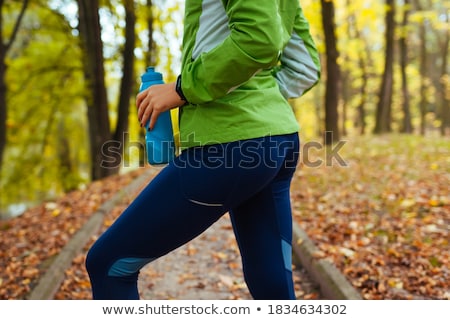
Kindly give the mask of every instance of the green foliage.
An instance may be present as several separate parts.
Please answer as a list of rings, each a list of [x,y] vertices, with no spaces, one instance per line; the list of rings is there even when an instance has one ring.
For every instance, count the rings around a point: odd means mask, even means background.
[[[6,78],[8,88],[7,101],[8,110],[7,131],[8,145],[2,174],[0,204],[5,205],[25,201],[40,201],[49,197],[56,197],[62,192],[76,188],[86,175],[83,169],[88,163],[85,112],[82,102],[82,91],[80,55],[77,45],[77,39],[71,34],[71,28],[62,15],[34,4],[27,13],[18,37],[7,60],[8,68]],[[62,144],[65,140],[68,145],[64,150]],[[62,164],[63,159],[71,164]]]

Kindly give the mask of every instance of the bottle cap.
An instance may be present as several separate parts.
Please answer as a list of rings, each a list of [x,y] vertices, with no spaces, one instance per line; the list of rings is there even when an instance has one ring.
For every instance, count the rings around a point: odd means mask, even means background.
[[[146,71],[141,77],[142,82],[163,81],[162,80],[162,74],[158,72],[155,72],[155,68],[153,67],[148,67]]]

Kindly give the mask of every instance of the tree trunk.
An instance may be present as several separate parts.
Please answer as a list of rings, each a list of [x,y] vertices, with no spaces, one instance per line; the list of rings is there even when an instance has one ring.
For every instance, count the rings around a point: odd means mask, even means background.
[[[110,152],[103,149],[108,141],[111,137],[106,88],[104,78],[105,77],[103,51],[103,47],[101,39],[101,30],[99,18],[99,7],[98,0],[77,0],[79,8],[79,29],[84,61],[83,61],[85,81],[88,89],[86,98],[87,104],[89,128],[91,163],[91,178],[95,180],[103,178],[113,173],[115,164],[111,163],[111,158],[107,156]]]
[[[368,74],[366,64],[364,59],[362,55],[360,53],[359,58],[359,64],[362,71],[362,83],[360,89],[360,94],[361,98],[359,104],[357,108],[358,112],[358,120],[360,127],[360,134],[364,136],[366,129],[366,114],[365,110],[366,98],[367,93],[366,90],[368,82]]]
[[[385,50],[385,64],[381,87],[380,90],[379,99],[376,112],[376,122],[374,132],[377,134],[391,132],[391,108],[393,88],[393,73],[394,51],[395,18],[395,0],[386,0],[386,4],[387,8],[386,17]]]
[[[126,142],[124,138],[127,131],[128,131],[129,125],[130,99],[133,93],[133,87],[135,82],[134,75],[134,50],[136,42],[135,30],[136,20],[134,0],[124,0],[124,5],[126,14],[125,21],[126,22],[125,29],[125,37],[126,41],[124,46],[123,57],[123,69],[122,67],[123,76],[121,81],[120,92],[118,107],[118,120],[113,139],[115,141],[119,141],[119,149],[112,155],[115,159],[115,163],[121,163],[121,156],[123,155]],[[120,167],[116,166],[114,171],[118,173]]]
[[[441,60],[442,62],[440,78],[440,88],[439,92],[440,98],[441,128],[440,126],[441,135],[446,135],[450,134],[450,97],[449,92],[450,90],[449,85],[450,78],[448,72],[448,60],[450,37],[450,31],[448,28],[445,32],[443,41],[441,41]],[[449,21],[449,16],[445,14],[447,24]]]
[[[420,46],[420,73],[421,77],[420,82],[420,103],[419,107],[420,111],[420,134],[425,136],[426,128],[426,117],[427,103],[428,105],[427,98],[427,77],[428,79],[427,73],[428,69],[427,66],[428,62],[427,56],[426,35],[426,31],[425,27],[421,24],[420,31],[420,37],[421,41]]]
[[[426,128],[426,122],[427,98],[427,88],[428,70],[427,63],[428,65],[427,53],[426,30],[424,23],[421,23],[419,28],[420,44],[419,54],[420,60],[419,64],[420,76],[420,101],[419,105],[420,113],[420,134],[425,136]],[[423,10],[419,0],[415,0],[415,5],[418,11],[422,11]]]
[[[73,179],[74,169],[74,165],[72,160],[70,144],[69,139],[66,135],[62,134],[58,136],[58,143],[57,147],[59,162],[59,167],[60,179],[64,192],[69,192],[76,189],[78,185]],[[65,124],[63,119],[58,119],[58,128],[61,133],[66,131]]]
[[[357,114],[355,122],[355,127],[359,127],[359,131],[361,135],[365,134],[366,127],[366,123],[365,116],[366,118],[365,106],[367,98],[366,95],[367,95],[366,91],[369,78],[367,65],[366,60],[371,60],[370,55],[370,50],[360,50],[358,56],[358,64],[361,70],[361,86],[359,89],[360,96],[360,100],[357,109]],[[357,24],[357,18],[354,13],[350,13],[348,20],[348,35],[353,38],[360,39],[363,44],[367,49],[367,45],[364,40],[364,37],[362,36]],[[352,3],[351,0],[347,0],[346,5],[348,7],[350,7]],[[367,59],[364,55],[364,51],[367,53]]]
[[[402,104],[403,114],[403,118],[401,130],[402,133],[412,133],[413,129],[411,120],[410,105],[410,97],[408,89],[408,79],[406,71],[408,64],[408,55],[407,36],[408,18],[410,9],[409,6],[410,5],[409,0],[404,0],[404,8],[402,26],[402,31],[401,36],[399,40],[400,52],[400,61],[402,81],[402,92],[403,100]]]
[[[6,47],[3,43],[1,35],[2,32],[0,24],[0,175],[3,163],[3,157],[6,146],[7,139],[6,134],[7,109],[6,100],[7,89],[6,82],[6,78],[5,80],[7,67],[5,60],[6,60]]]
[[[147,19],[148,35],[147,44],[148,50],[145,55],[145,59],[147,64],[147,66],[155,66],[156,64],[156,44],[153,37],[154,28],[154,24],[153,5],[152,0],[147,0],[147,8],[148,12]]]
[[[342,98],[341,113],[340,122],[341,128],[340,132],[342,136],[346,136],[347,134],[346,121],[347,123],[347,117],[348,101],[349,101],[352,94],[353,88],[352,88],[350,79],[351,79],[349,72],[341,70],[341,92]]]
[[[7,66],[6,61],[7,54],[12,45],[15,40],[26,10],[28,6],[29,0],[24,0],[20,11],[18,16],[15,22],[12,33],[8,41],[5,44],[3,36],[3,14],[4,0],[0,0],[0,174],[2,169],[4,153],[6,147],[7,139],[6,135],[7,109],[7,105],[6,96],[7,92],[6,77]]]
[[[334,5],[332,1],[321,0],[322,8],[322,22],[325,36],[326,54],[326,70],[327,74],[325,100],[325,130],[326,132],[324,142],[326,145],[330,145],[339,140],[338,115],[339,92],[340,88],[340,70],[337,61],[339,54],[337,48],[337,42],[335,30],[335,14]]]
[[[153,14],[153,5],[152,0],[147,0],[146,5],[146,11],[147,15],[146,18],[148,35],[147,44],[147,50],[144,57],[146,66],[156,66],[156,44],[153,37],[154,31],[154,24],[155,18]],[[139,165],[142,166],[147,162],[145,152],[139,152]],[[140,141],[145,141],[145,130],[140,130]]]

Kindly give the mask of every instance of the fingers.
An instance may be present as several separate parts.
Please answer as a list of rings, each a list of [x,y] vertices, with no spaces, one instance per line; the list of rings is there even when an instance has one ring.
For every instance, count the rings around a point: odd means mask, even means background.
[[[142,126],[142,122],[141,120],[143,115],[146,108],[144,107],[143,106],[143,102],[147,95],[147,90],[144,90],[137,95],[136,100],[136,104],[138,116],[138,121],[141,122],[141,126]]]
[[[136,105],[139,110],[139,108],[142,102],[146,97],[148,92],[148,89],[147,89],[143,91],[141,91],[141,92],[137,94],[136,99]]]
[[[138,114],[138,119],[142,128],[149,122],[149,130],[153,129],[160,114],[163,112],[180,105],[181,100],[175,90],[175,83],[170,83],[168,84],[156,84],[148,88],[137,94],[136,99],[137,112]]]
[[[136,103],[138,116],[138,120],[140,123],[141,127],[144,127],[147,123],[152,113],[152,109],[150,103],[149,88],[139,93],[136,98]]]
[[[156,111],[158,110],[153,110],[150,116],[149,125],[148,129],[149,131],[153,129],[156,123],[157,118],[158,119],[160,112]]]
[[[152,111],[150,107],[146,108],[139,120],[140,122],[141,127],[144,127],[148,122],[152,115]]]
[[[141,127],[145,127],[148,122],[149,124],[149,130],[152,130],[154,127],[157,119],[160,113],[155,107],[148,90],[146,90],[140,93],[139,93],[136,100],[136,104],[138,109],[138,119],[140,123]]]
[[[149,124],[149,130],[153,129],[156,122],[157,117],[159,116],[159,112],[157,112],[149,103],[148,105],[145,109],[145,107],[141,107],[138,112],[138,117],[141,127],[144,127],[148,122]]]

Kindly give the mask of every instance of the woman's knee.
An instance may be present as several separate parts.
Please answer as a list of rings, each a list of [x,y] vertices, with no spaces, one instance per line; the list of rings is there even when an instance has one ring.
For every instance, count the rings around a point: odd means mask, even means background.
[[[96,276],[103,275],[107,272],[106,257],[101,253],[105,251],[103,250],[99,247],[98,243],[94,243],[94,244],[89,250],[87,253],[85,262],[85,266],[88,273],[91,278]]]

